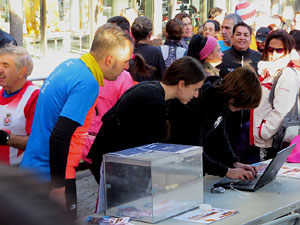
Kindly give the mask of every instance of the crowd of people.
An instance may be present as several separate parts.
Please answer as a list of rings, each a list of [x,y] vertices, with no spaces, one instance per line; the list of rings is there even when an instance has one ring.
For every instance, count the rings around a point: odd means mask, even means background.
[[[61,63],[49,76],[40,89],[27,80],[33,68],[32,59],[26,50],[5,34],[0,49],[0,108],[2,119],[0,126],[0,160],[10,165],[33,171],[38,174],[41,181],[50,185],[49,196],[64,206],[66,212],[75,219],[77,210],[76,181],[76,168],[83,159],[99,184],[101,178],[100,171],[103,154],[156,142],[161,142],[203,146],[203,173],[236,179],[253,179],[257,173],[256,167],[250,164],[274,157],[279,149],[272,146],[273,138],[280,128],[283,120],[299,100],[300,80],[300,30],[297,30],[297,20],[290,32],[272,25],[257,28],[255,33],[248,20],[235,13],[223,15],[221,9],[215,8],[210,10],[209,19],[199,26],[198,33],[194,35],[191,16],[183,11],[167,22],[165,31],[166,41],[158,46],[153,46],[152,36],[153,22],[145,16],[138,16],[131,23],[123,16],[110,17],[106,24],[97,29],[89,52],[76,59],[69,59]]]

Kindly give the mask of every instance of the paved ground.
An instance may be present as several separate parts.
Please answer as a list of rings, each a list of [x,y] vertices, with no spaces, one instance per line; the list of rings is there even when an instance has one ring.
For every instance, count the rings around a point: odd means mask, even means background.
[[[85,169],[85,170],[77,172],[76,178],[77,182],[77,195],[78,201],[77,199],[78,205],[78,220],[82,225],[82,221],[88,216],[93,214],[95,209],[98,192],[98,185],[94,179],[93,175],[92,175],[88,169]]]

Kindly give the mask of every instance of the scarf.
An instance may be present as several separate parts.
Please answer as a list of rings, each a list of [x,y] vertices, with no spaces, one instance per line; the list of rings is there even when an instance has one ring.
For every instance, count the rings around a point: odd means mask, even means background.
[[[94,57],[89,53],[83,54],[80,58],[90,70],[95,78],[99,85],[100,86],[104,86],[104,80],[103,73],[100,68]]]
[[[290,61],[295,60],[299,60],[299,54],[294,50],[292,50],[290,54],[288,54],[285,56],[274,61],[260,61],[258,64],[258,74],[264,78],[266,78],[266,76],[273,76],[278,71],[281,69],[282,69],[288,65]]]

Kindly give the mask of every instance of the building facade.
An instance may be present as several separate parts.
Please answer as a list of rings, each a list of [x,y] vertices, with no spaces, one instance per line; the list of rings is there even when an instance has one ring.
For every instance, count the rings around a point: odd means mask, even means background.
[[[179,12],[184,11],[190,14],[192,18],[195,29],[206,20],[209,9],[216,6],[223,9],[227,12],[234,12],[235,5],[241,0],[227,0],[223,1],[211,0],[46,0],[0,0],[0,27],[4,30],[12,33],[12,26],[22,29],[21,36],[16,38],[33,56],[44,57],[49,49],[56,51],[64,50],[80,53],[88,51],[95,31],[100,26],[105,23],[109,17],[119,15],[124,12],[130,20],[137,15],[144,15],[152,19],[154,24],[154,36],[160,35],[168,19],[172,18]],[[290,12],[300,11],[300,5],[298,0],[249,0],[255,7],[257,11],[261,12],[265,15],[279,14],[288,17],[294,14]],[[21,9],[16,9],[15,5],[22,5]],[[20,19],[18,20],[12,15],[17,15]],[[14,10],[19,10],[19,12],[14,12]]]

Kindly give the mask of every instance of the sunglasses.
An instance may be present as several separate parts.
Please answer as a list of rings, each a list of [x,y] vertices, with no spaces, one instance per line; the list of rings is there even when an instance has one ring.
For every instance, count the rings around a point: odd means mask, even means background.
[[[267,51],[270,53],[273,53],[275,49],[276,53],[278,53],[279,54],[284,52],[285,49],[283,48],[276,48],[268,47]]]

